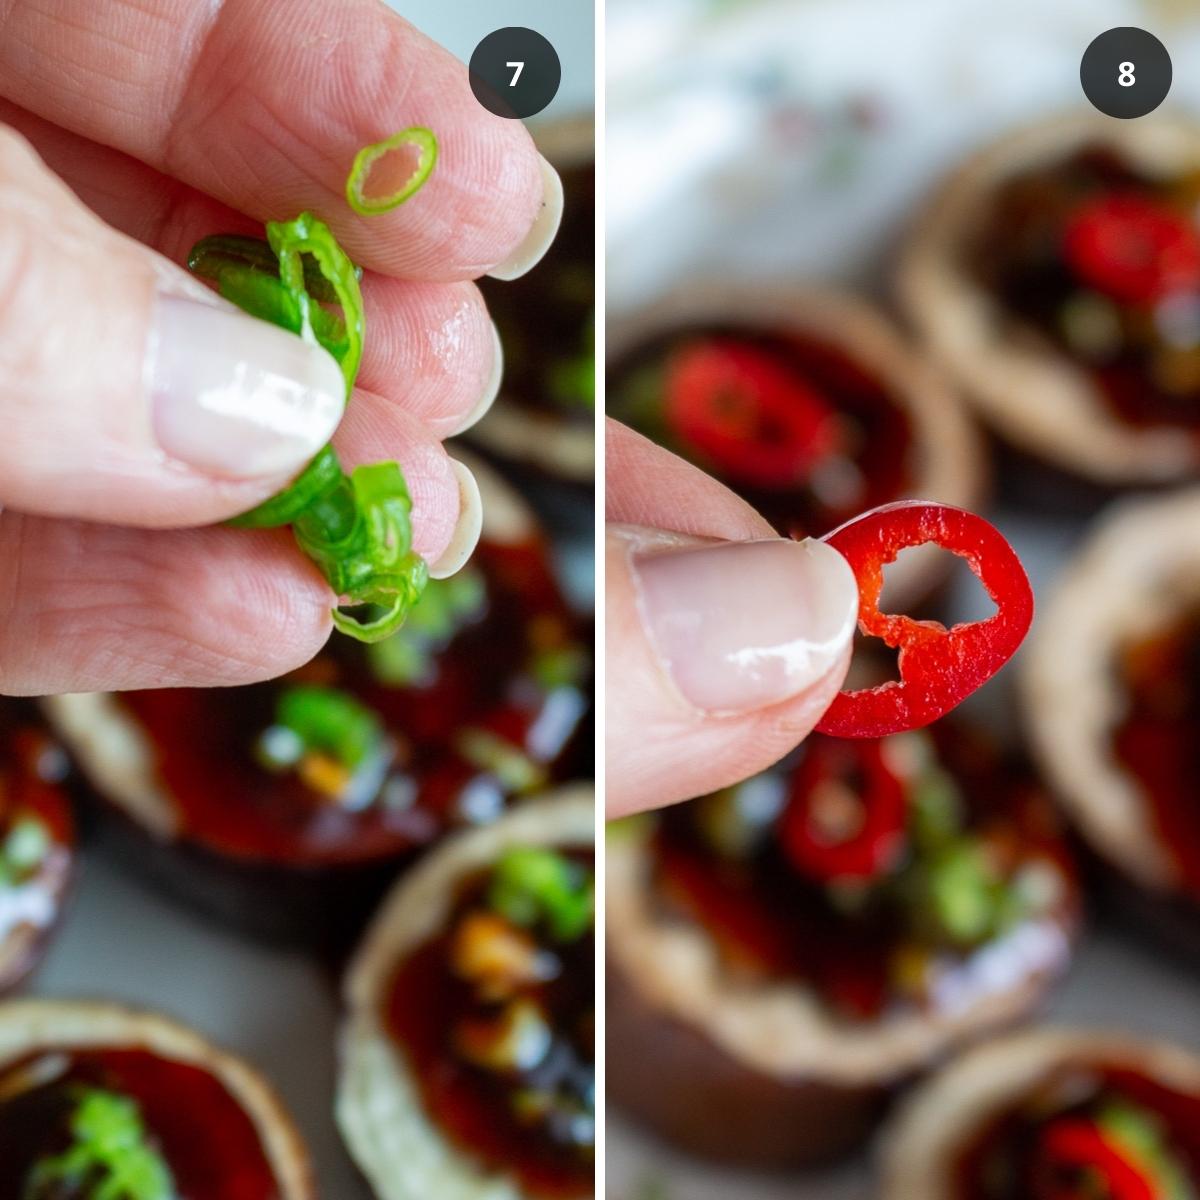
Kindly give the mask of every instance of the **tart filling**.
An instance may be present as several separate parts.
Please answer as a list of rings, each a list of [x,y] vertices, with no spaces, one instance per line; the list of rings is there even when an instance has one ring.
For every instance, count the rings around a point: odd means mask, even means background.
[[[1195,1200],[1200,1190],[1200,1096],[1181,1093],[1126,1066],[1080,1059],[1061,1063],[975,1133],[955,1163],[955,1200],[1066,1200],[1089,1195],[1120,1200]]]
[[[613,837],[610,864],[612,950],[633,984],[673,1014],[707,1030],[729,1052],[775,1077],[818,1071],[849,1082],[892,1079],[921,1065],[923,1057],[972,1026],[1029,1005],[1032,990],[1064,969],[1079,908],[1074,871],[1049,805],[1023,774],[967,730],[943,723],[928,731],[853,742],[814,735],[781,766],[733,788],[660,814],[650,832]]]
[[[967,255],[971,272],[1013,318],[1081,366],[1114,417],[1134,427],[1179,427],[1200,442],[1200,233],[1195,216],[1200,197],[1200,171],[1171,175],[1149,174],[1110,146],[1093,142],[1055,163],[1037,165],[1012,177],[996,190]]]
[[[486,534],[469,566],[452,578],[432,581],[400,631],[371,646],[334,638],[310,664],[279,680],[234,689],[142,691],[115,696],[64,696],[47,704],[100,792],[164,839],[182,839],[239,860],[320,866],[382,859],[431,842],[449,827],[495,820],[513,798],[537,791],[569,769],[573,737],[586,711],[590,659],[553,578],[545,547],[524,513],[512,528]]]
[[[883,1156],[884,1196],[889,1200],[1077,1200],[1194,1200],[1200,1193],[1200,1062],[1180,1048],[1119,1035],[1045,1029],[1007,1036],[962,1055],[908,1098],[886,1136]]]
[[[15,702],[0,700],[0,991],[16,984],[35,963],[38,949],[58,918],[74,869],[74,826],[69,802],[60,785],[67,771],[64,753],[23,715]]]
[[[352,1152],[380,1196],[388,1200],[430,1195],[461,1197],[582,1198],[594,1190],[594,899],[591,794],[582,790],[527,805],[495,825],[450,840],[399,885],[370,932],[348,976],[349,1017],[337,1115]]]
[[[25,1002],[0,1009],[0,1194],[32,1200],[184,1200],[309,1200],[312,1194],[307,1160],[289,1121],[260,1080],[244,1065],[209,1047],[187,1031],[160,1019],[100,1005]]]

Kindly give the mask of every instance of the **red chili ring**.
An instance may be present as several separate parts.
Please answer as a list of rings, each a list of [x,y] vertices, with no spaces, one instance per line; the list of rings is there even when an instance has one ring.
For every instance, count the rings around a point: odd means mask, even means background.
[[[1114,1200],[1157,1200],[1159,1192],[1154,1180],[1125,1154],[1093,1121],[1081,1118],[1065,1118],[1050,1125],[1042,1137],[1042,1154],[1050,1170],[1090,1171],[1100,1175]],[[1047,1189],[1042,1195],[1051,1200],[1053,1193]]]
[[[839,692],[816,728],[821,732],[840,737],[878,737],[926,726],[946,714],[1000,670],[1018,648],[1030,627],[1034,606],[1032,590],[1023,567],[1007,540],[988,522],[967,511],[927,501],[909,500],[881,506],[848,522],[823,538],[847,559],[859,584],[859,623],[861,631],[899,650],[899,681],[889,681],[873,688]],[[900,550],[932,542],[964,558],[998,608],[996,614],[986,619],[945,628],[941,623],[879,612],[884,566],[895,559]]]

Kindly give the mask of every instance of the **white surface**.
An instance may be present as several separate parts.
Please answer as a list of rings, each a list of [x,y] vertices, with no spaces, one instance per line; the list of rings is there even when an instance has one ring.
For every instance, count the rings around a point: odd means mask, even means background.
[[[886,282],[894,243],[932,182],[968,149],[1009,124],[1081,103],[1078,62],[1089,40],[1112,25],[1137,25],[1159,34],[1174,59],[1174,85],[1165,107],[1200,109],[1200,8],[1188,0],[847,0],[608,0],[608,297],[610,310],[641,302],[682,279],[718,274],[828,281],[856,286],[886,302]],[[1200,972],[1185,972],[1155,950],[1104,930],[1089,937],[1048,1015],[1063,1020],[1163,1034],[1200,1048]],[[665,1187],[664,1200],[866,1200],[874,1194],[867,1161],[833,1173],[765,1177],[719,1170],[671,1153],[613,1116],[609,1123],[607,1185],[610,1200],[639,1200],[649,1179]],[[1081,521],[1043,512],[1002,510],[990,514],[1015,544],[1040,594],[1048,587],[1083,529]],[[958,577],[951,604],[954,619],[977,619],[984,596],[973,579]],[[863,99],[878,107],[882,119],[867,129],[847,128],[847,108]],[[1010,668],[973,705],[1001,714],[1012,676]]]

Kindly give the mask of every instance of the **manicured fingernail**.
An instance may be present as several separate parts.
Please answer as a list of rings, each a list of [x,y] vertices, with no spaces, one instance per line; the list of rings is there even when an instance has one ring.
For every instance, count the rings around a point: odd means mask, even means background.
[[[298,470],[328,441],[341,419],[345,404],[345,383],[337,363],[328,352],[284,330],[244,314],[177,295],[158,296],[147,351],[147,371],[155,435],[165,453],[199,470],[234,478],[270,478]]]
[[[854,634],[858,602],[857,583],[844,557],[823,542],[778,539],[663,550],[635,555],[633,562],[643,619],[650,639],[671,679],[688,703],[705,711],[739,713],[763,708],[797,695],[824,678],[841,661]]]
[[[539,262],[548,250],[557,233],[563,213],[563,190],[561,180],[555,168],[544,158],[540,158],[543,187],[542,204],[534,223],[521,245],[503,262],[488,272],[490,277],[505,281],[516,279],[525,274]]]
[[[481,420],[491,408],[496,399],[500,389],[504,368],[504,358],[503,349],[498,330],[493,322],[492,326],[493,340],[493,355],[491,369],[484,386],[483,393],[475,406],[449,436],[456,436],[471,428]]]
[[[454,575],[467,563],[479,540],[482,527],[482,503],[478,484],[471,470],[460,462],[452,459],[451,464],[457,480],[459,493],[459,517],[449,543],[442,555],[429,568],[429,576],[434,579],[442,579]]]

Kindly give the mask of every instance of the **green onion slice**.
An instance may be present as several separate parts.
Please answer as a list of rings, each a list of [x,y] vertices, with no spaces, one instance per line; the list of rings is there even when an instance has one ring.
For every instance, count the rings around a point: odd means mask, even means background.
[[[345,194],[350,207],[360,215],[375,215],[392,210],[413,196],[425,183],[434,169],[438,156],[438,141],[432,131],[424,127],[411,127],[360,150],[356,156],[346,183]],[[366,184],[375,165],[390,153],[406,146],[414,146],[418,152],[417,163],[412,173],[399,189],[386,195],[369,198],[365,193]]]

